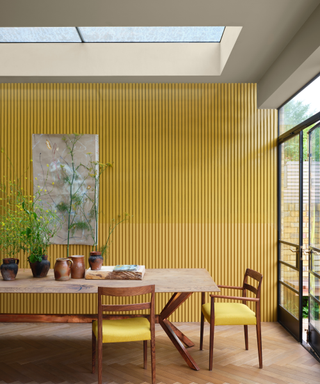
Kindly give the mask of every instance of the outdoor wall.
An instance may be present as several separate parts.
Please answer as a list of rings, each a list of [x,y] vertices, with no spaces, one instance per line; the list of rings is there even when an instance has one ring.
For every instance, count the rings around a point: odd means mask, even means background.
[[[99,135],[101,162],[113,162],[114,166],[103,175],[100,196],[101,211],[99,233],[101,242],[105,241],[110,220],[120,213],[127,212],[135,216],[115,231],[107,263],[111,265],[127,263],[145,264],[147,268],[206,268],[216,282],[222,284],[241,285],[245,268],[249,267],[260,271],[264,276],[262,291],[262,321],[276,321],[277,262],[276,251],[277,236],[276,217],[276,158],[277,110],[257,110],[256,84],[0,84],[0,147],[4,148],[13,162],[18,175],[26,171],[25,188],[32,192],[32,171],[28,167],[32,156],[31,137],[33,133],[90,133]],[[96,312],[96,300],[94,295],[9,294],[0,296],[0,313],[64,313],[75,314]],[[200,294],[195,294],[173,316],[174,321],[200,321]],[[66,246],[58,245],[49,247],[49,257],[53,268],[56,257],[66,257]],[[88,265],[89,246],[72,246],[72,254],[84,254]],[[15,178],[4,163],[0,163],[0,176]],[[168,295],[157,295],[158,312],[168,298]],[[28,267],[25,255],[20,255],[21,267]]]

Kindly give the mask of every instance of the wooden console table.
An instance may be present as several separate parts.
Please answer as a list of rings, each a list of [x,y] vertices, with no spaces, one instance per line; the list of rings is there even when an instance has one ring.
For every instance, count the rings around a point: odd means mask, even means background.
[[[170,299],[157,317],[157,320],[181,355],[185,360],[190,368],[195,370],[199,370],[198,366],[187,350],[187,348],[194,346],[191,340],[175,327],[167,318],[195,292],[218,292],[220,291],[207,270],[203,269],[147,269],[144,276],[143,280],[96,280],[72,279],[63,282],[54,280],[53,270],[50,270],[47,277],[38,279],[32,277],[30,270],[19,269],[17,277],[14,281],[6,281],[0,280],[0,293],[90,293],[97,293],[98,286],[126,287],[132,287],[144,285],[155,284],[155,291],[158,293],[173,293]],[[0,315],[3,317],[7,315]]]

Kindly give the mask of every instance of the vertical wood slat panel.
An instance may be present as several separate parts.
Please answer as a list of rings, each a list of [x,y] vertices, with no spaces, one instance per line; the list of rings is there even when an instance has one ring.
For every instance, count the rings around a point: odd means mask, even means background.
[[[33,133],[82,133],[99,134],[100,162],[114,162],[114,167],[104,174],[101,181],[99,238],[101,243],[106,240],[110,220],[120,213],[127,212],[134,215],[130,222],[116,229],[106,263],[112,265],[126,263],[142,263],[148,268],[207,268],[217,283],[241,285],[245,267],[250,267],[261,271],[265,276],[262,294],[262,317],[264,321],[275,321],[276,315],[276,152],[277,110],[258,110],[256,103],[256,84],[0,84],[0,145],[13,161],[17,174],[27,173],[23,186],[32,194],[32,170],[29,166],[32,154],[31,139]],[[95,295],[13,295],[0,295],[0,312],[8,313],[96,313]],[[199,321],[200,295],[196,294],[173,315],[173,320]],[[49,248],[50,261],[53,267],[56,258],[66,255],[66,246],[56,245]],[[1,177],[15,178],[2,155],[0,165]],[[72,253],[86,255],[86,265],[90,246],[71,246]],[[158,312],[168,299],[168,295],[157,295]],[[21,267],[28,267],[25,256],[20,254]]]

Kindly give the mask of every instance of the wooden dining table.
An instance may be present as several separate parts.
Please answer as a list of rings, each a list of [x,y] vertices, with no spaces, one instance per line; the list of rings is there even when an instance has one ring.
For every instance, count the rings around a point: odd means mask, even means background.
[[[188,348],[193,347],[194,343],[173,324],[168,319],[194,292],[219,292],[219,289],[206,269],[189,268],[191,269],[147,269],[142,280],[98,280],[72,279],[65,281],[57,281],[54,279],[53,270],[50,270],[47,277],[39,279],[33,278],[29,269],[19,269],[17,277],[14,281],[6,281],[0,280],[0,293],[71,293],[75,294],[92,293],[97,293],[98,286],[120,287],[127,288],[144,285],[155,284],[155,293],[172,293],[172,295],[156,319],[163,329],[173,344],[191,369],[198,370],[200,369],[188,351]]]

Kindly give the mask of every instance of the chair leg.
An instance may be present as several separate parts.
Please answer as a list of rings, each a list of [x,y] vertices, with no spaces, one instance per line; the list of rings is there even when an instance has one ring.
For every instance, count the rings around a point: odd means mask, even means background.
[[[203,342],[204,324],[204,316],[202,310],[202,306],[205,302],[205,292],[202,292],[201,295],[201,315],[200,332],[200,350],[203,350]]]
[[[143,343],[143,349],[144,365],[144,369],[147,369],[147,340],[144,340]]]
[[[98,384],[102,384],[102,340],[98,340]]]
[[[203,350],[203,341],[204,325],[204,316],[202,312],[201,311],[201,316],[200,331],[200,350]]]
[[[95,371],[96,354],[96,338],[94,333],[92,330],[92,372],[94,375]]]
[[[244,329],[245,345],[245,349],[248,350],[248,325],[244,325]]]
[[[151,342],[150,340],[151,348],[151,370],[152,380],[152,384],[156,384],[156,368],[155,351],[155,335],[151,336]]]
[[[213,357],[214,339],[214,315],[213,317],[211,313],[210,322],[210,334],[209,351],[209,371],[212,371],[213,367]]]
[[[261,325],[260,321],[258,321],[256,326],[257,336],[258,356],[259,354],[259,368],[263,369],[262,354],[262,347],[261,330]]]

